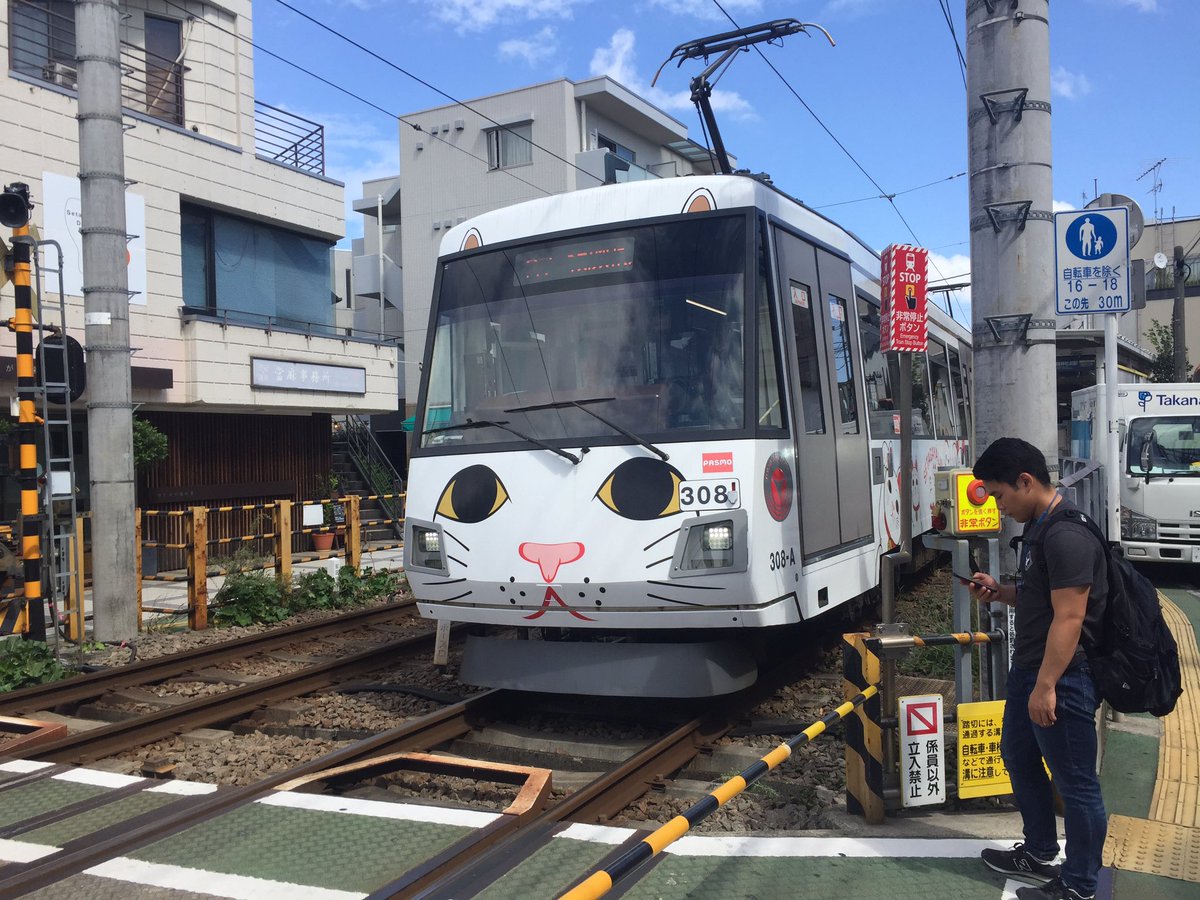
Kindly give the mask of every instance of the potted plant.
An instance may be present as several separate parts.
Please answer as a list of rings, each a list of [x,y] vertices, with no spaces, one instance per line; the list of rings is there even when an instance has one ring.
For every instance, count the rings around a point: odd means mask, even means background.
[[[323,476],[318,476],[318,488],[321,494],[320,499],[328,501],[322,504],[323,516],[323,525],[326,530],[312,532],[313,549],[322,552],[331,550],[336,536],[334,503],[332,498],[338,487],[338,477],[331,472]]]

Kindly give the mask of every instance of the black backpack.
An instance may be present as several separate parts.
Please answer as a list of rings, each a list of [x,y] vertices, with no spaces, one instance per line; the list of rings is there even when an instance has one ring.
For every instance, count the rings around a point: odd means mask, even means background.
[[[1098,694],[1114,710],[1124,713],[1148,712],[1159,717],[1170,714],[1182,692],[1181,675],[1177,644],[1164,619],[1156,590],[1150,581],[1140,573],[1115,549],[1111,548],[1105,535],[1090,518],[1077,509],[1067,509],[1051,514],[1040,534],[1045,535],[1054,522],[1069,519],[1083,525],[1101,544],[1107,563],[1109,593],[1099,646],[1084,647]],[[1037,553],[1042,566],[1046,566],[1044,553]]]

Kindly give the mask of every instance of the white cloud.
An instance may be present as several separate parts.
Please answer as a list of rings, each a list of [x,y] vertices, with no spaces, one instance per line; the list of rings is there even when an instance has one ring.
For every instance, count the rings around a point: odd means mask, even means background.
[[[1078,208],[1069,201],[1052,200],[1052,212],[1070,211]]]
[[[689,16],[704,20],[728,22],[727,18],[712,0],[651,0],[651,5],[682,16]],[[761,0],[724,0],[722,6],[735,18],[740,14],[750,15],[759,12],[763,6]],[[743,27],[748,23],[742,22]]]
[[[1130,6],[1141,12],[1149,13],[1158,11],[1158,0],[1117,0],[1122,6]]]
[[[971,261],[969,255],[961,254],[944,255],[930,250],[928,273],[931,288],[949,284],[957,284],[970,281]],[[950,299],[955,316],[969,325],[971,318],[971,289],[967,287],[950,293],[940,292],[930,295],[931,300],[944,307],[946,297]]]
[[[540,61],[553,55],[558,50],[557,31],[551,26],[545,26],[531,38],[526,40],[515,39],[507,40],[501,43],[498,48],[500,58],[506,60],[522,59],[531,67]]]
[[[571,19],[575,8],[587,0],[442,0],[429,5],[436,19],[452,26],[460,33],[485,30],[497,24],[525,20]]]
[[[631,29],[621,28],[614,33],[608,45],[596,48],[590,64],[590,71],[593,76],[606,75],[637,92],[650,102],[664,109],[672,111],[687,111],[693,108],[689,91],[668,92],[658,87],[649,87],[638,72],[635,62],[636,35]],[[714,111],[745,119],[754,118],[754,112],[750,104],[736,92],[717,90],[712,93],[711,101]]]
[[[1051,80],[1051,88],[1054,95],[1060,96],[1068,100],[1075,100],[1091,92],[1091,84],[1085,75],[1068,71],[1065,67],[1059,66],[1053,70]]]

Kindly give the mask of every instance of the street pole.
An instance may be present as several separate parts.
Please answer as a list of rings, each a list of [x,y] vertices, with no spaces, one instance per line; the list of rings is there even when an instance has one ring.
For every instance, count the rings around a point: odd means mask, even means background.
[[[1022,437],[1044,452],[1052,473],[1058,472],[1056,390],[1046,388],[1056,384],[1053,249],[1050,88],[1048,0],[1030,0],[1017,4],[992,0],[967,0],[967,89],[970,192],[971,269],[976,411],[976,453],[1001,436]],[[1005,519],[1003,543],[1016,534],[1016,523]],[[1012,558],[1006,554],[1004,570],[1011,573]]]
[[[1184,250],[1182,246],[1176,245],[1174,249],[1174,283],[1175,293],[1172,314],[1173,357],[1174,363],[1174,382],[1185,382],[1190,374],[1188,370],[1185,323],[1185,292],[1186,288]]]
[[[1117,313],[1103,314],[1104,326],[1104,366],[1106,419],[1105,450],[1104,459],[1106,503],[1106,532],[1110,540],[1118,540],[1120,533],[1120,459],[1119,436],[1116,425],[1117,391],[1119,376],[1117,365]]]
[[[378,340],[382,344],[384,328],[385,297],[384,292],[385,264],[383,238],[384,234],[383,221],[383,200],[382,195],[377,195],[378,261],[379,289],[379,327]]]
[[[119,29],[121,13],[117,0],[77,0],[76,7],[79,143],[85,326],[88,378],[88,450],[92,528],[94,638],[104,641],[132,639],[137,633],[132,420],[124,164]]]

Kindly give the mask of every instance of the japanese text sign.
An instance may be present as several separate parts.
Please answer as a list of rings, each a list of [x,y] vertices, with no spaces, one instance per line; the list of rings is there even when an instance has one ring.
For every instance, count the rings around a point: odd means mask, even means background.
[[[903,807],[912,807],[943,803],[946,798],[944,771],[943,699],[941,695],[900,697],[899,703],[901,782],[901,799]]]
[[[1089,209],[1055,213],[1055,262],[1056,314],[1063,315],[1122,312],[1131,309],[1128,209],[1124,207]]]
[[[1011,782],[1000,753],[1001,734],[1005,700],[959,704],[957,709],[958,723],[958,797],[965,798],[1011,794]]]
[[[887,247],[882,256],[881,285],[882,290],[881,307],[880,338],[882,351],[926,352],[928,343],[927,286],[928,250],[910,245],[892,244]]]

